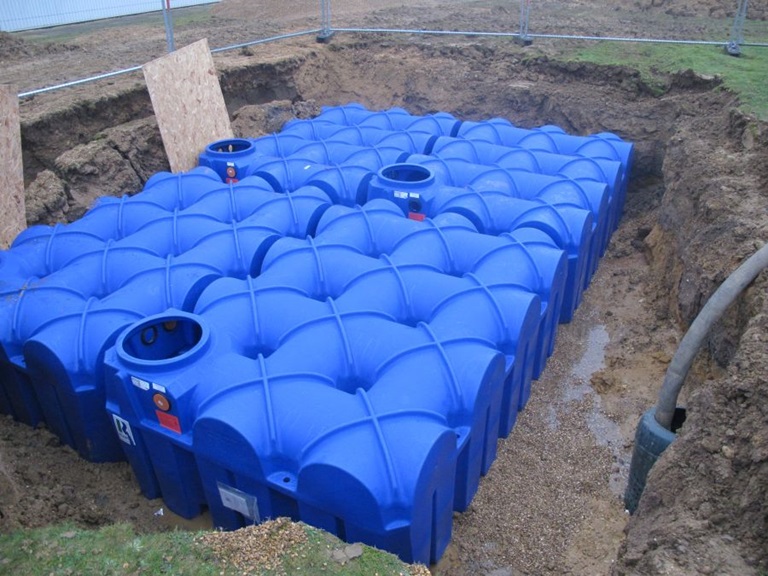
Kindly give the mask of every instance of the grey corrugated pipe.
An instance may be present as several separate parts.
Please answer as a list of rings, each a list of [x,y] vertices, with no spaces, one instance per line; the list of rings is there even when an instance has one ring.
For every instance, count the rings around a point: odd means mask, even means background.
[[[766,244],[739,266],[718,288],[699,313],[682,340],[667,370],[656,407],[655,420],[664,428],[670,431],[678,396],[693,361],[713,325],[746,287],[753,281],[760,272],[768,266],[768,244]]]

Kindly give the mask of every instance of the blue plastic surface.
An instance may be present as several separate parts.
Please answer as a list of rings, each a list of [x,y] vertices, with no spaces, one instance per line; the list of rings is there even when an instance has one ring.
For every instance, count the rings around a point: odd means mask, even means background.
[[[103,407],[105,401],[102,358],[124,326],[172,307],[190,310],[204,287],[220,276],[244,277],[259,268],[268,247],[281,236],[293,234],[300,237],[313,232],[320,216],[330,203],[318,188],[306,187],[291,194],[279,194],[266,188],[263,180],[252,178],[226,185],[210,170],[200,169],[184,175],[156,175],[148,182],[144,192],[130,198],[102,200],[80,220],[68,226],[38,227],[23,232],[0,262],[0,274],[10,271],[3,279],[5,297],[0,302],[0,342],[3,350],[1,371],[5,375],[0,408],[32,426],[43,420],[59,437],[86,458],[95,461],[119,460],[124,457]]]
[[[571,193],[570,183],[566,182],[565,192],[572,198],[551,198],[547,201],[539,197],[523,200],[501,185],[490,190],[448,185],[440,182],[423,156],[420,164],[403,163],[384,167],[370,181],[368,187],[368,200],[383,199],[392,201],[399,206],[405,215],[433,217],[444,212],[455,212],[468,218],[478,230],[485,234],[495,235],[532,228],[545,232],[556,246],[568,252],[569,269],[560,321],[569,322],[591,277],[591,264],[599,258],[595,251],[595,217],[590,214],[589,205],[583,194]]]
[[[498,439],[508,437],[555,345],[558,322],[570,321],[620,218],[633,147],[612,134],[573,137],[552,126],[525,131],[502,119],[466,123],[447,113],[415,116],[400,108],[374,112],[356,104],[325,108],[317,119],[288,122],[280,134],[214,142],[200,154],[200,167],[183,174],[156,173],[138,195],[102,199],[77,223],[27,229],[0,258],[0,410],[32,425],[42,422],[91,461],[128,459],[146,496],[163,498],[169,509],[190,519],[208,508],[216,526],[231,529],[280,515],[303,520],[351,541],[361,541],[392,551],[408,561],[437,562],[451,538],[452,512],[465,510],[495,458]]]

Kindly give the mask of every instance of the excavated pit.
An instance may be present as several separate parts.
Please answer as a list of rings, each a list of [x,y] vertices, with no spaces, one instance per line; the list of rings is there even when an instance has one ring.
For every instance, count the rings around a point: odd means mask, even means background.
[[[767,239],[768,173],[763,159],[768,149],[765,125],[736,111],[737,99],[712,80],[685,72],[669,78],[665,86],[648,86],[633,69],[562,63],[544,56],[530,57],[509,42],[444,39],[399,40],[344,36],[327,45],[296,44],[277,51],[240,53],[216,61],[237,137],[277,131],[287,119],[313,116],[321,105],[361,101],[371,108],[403,107],[415,115],[444,110],[464,119],[505,117],[524,128],[554,123],[574,135],[610,131],[636,144],[636,158],[623,219],[573,322],[560,327],[556,351],[511,436],[500,443],[498,457],[467,512],[454,516],[453,542],[436,572],[440,574],[661,574],[675,566],[687,573],[758,573],[768,567],[766,495],[768,488],[768,384],[766,380],[768,317],[765,274],[746,292],[718,325],[694,368],[685,391],[688,419],[678,440],[659,462],[625,538],[626,517],[622,502],[634,428],[642,412],[654,402],[666,368],[685,327],[728,273]],[[45,107],[44,96],[22,104],[22,127],[29,224],[78,219],[97,196],[137,192],[149,176],[168,167],[145,87],[134,80],[116,83],[97,97],[98,88],[85,89],[68,103]],[[0,512],[2,531],[66,521],[92,527],[125,520],[141,532],[165,530],[182,523],[155,514],[163,503],[142,498],[127,463],[96,465],[81,460],[44,429],[32,430],[3,417],[0,421]]]

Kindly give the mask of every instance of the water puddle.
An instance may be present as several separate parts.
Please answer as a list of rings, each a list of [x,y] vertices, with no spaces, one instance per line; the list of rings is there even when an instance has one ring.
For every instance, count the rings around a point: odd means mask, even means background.
[[[580,360],[573,366],[564,397],[566,401],[580,400],[585,396],[593,392],[589,382],[593,374],[605,367],[605,349],[610,341],[609,335],[604,325],[597,325],[590,328],[586,335],[586,349]]]
[[[545,417],[547,426],[551,430],[556,430],[559,428],[560,424],[556,408],[550,405],[547,409],[547,412]]]
[[[605,350],[611,339],[604,325],[596,325],[591,327],[586,335],[586,348],[580,360],[574,365],[564,387],[563,400],[567,402],[592,399],[591,409],[587,415],[587,425],[598,445],[607,447],[611,452],[615,462],[609,480],[609,485],[612,492],[621,498],[626,487],[628,471],[628,459],[624,449],[624,439],[618,424],[606,416],[603,410],[601,398],[590,385],[592,375],[605,367]],[[557,422],[557,413],[552,416]]]

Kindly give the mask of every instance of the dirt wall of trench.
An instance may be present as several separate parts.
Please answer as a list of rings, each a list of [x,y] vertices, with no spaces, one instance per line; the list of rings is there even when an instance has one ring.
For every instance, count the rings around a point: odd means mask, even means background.
[[[768,275],[764,272],[740,297],[713,328],[686,383],[680,404],[686,406],[688,418],[676,442],[665,452],[652,471],[638,510],[627,526],[627,538],[620,553],[619,574],[666,574],[681,570],[693,574],[741,574],[762,573],[768,565],[768,375]],[[709,297],[733,269],[768,240],[768,171],[763,160],[768,149],[766,126],[735,112],[692,119],[685,133],[678,129],[667,145],[663,168],[666,189],[656,225],[646,239],[652,271],[656,280],[658,314],[671,314],[682,327],[688,327]],[[688,137],[687,130],[712,131],[713,139],[699,140]]]

